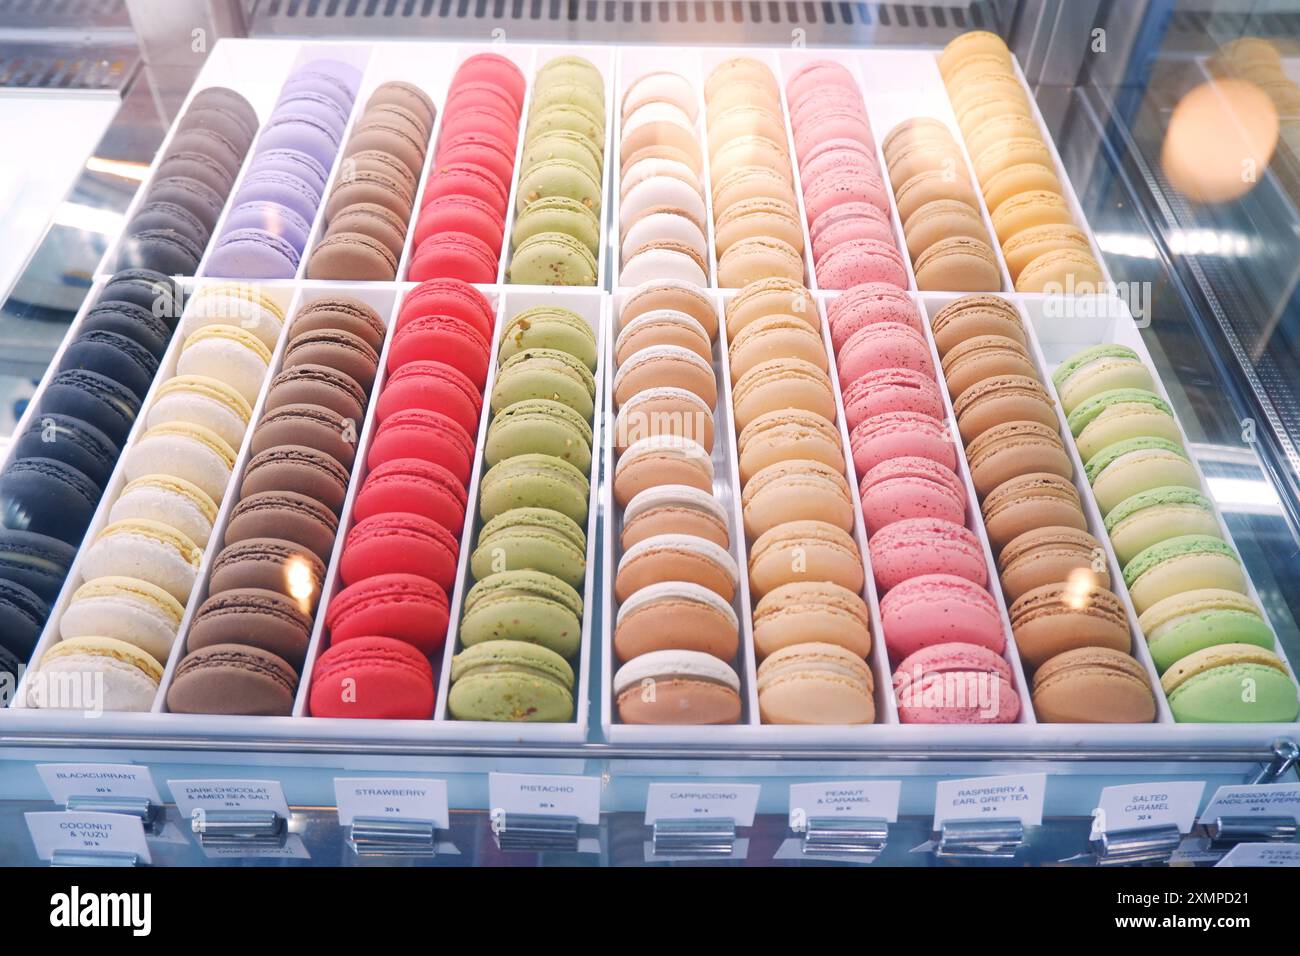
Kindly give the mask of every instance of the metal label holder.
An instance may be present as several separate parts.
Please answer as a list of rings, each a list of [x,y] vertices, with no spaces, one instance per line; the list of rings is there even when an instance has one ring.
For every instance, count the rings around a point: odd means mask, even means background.
[[[1129,865],[1167,862],[1181,843],[1182,835],[1177,825],[1171,823],[1161,826],[1127,829],[1116,832],[1104,831],[1098,836],[1090,839],[1099,865]]]
[[[734,817],[707,816],[698,818],[673,818],[656,820],[653,826],[652,848],[655,855],[731,856],[734,850],[737,830]]]
[[[937,858],[950,859],[1011,860],[1026,841],[1023,823],[1018,819],[997,820],[947,820],[940,829],[935,852]]]
[[[822,854],[876,856],[886,848],[889,832],[889,822],[880,818],[863,818],[815,817],[807,819],[802,840],[802,853],[810,855]]]
[[[1207,825],[1206,830],[1211,842],[1211,849],[1226,849],[1243,842],[1294,842],[1298,831],[1297,823],[1294,818],[1282,816],[1256,817],[1230,817],[1216,817]]]
[[[1300,773],[1300,746],[1295,741],[1285,738],[1279,738],[1271,743],[1273,758],[1267,763],[1261,764],[1256,771],[1248,776],[1245,781],[1248,784],[1263,784],[1276,783],[1288,773],[1294,770]]]
[[[192,818],[191,827],[203,847],[239,847],[278,848],[284,846],[287,834],[287,820],[275,811],[241,810],[213,810],[203,810]]]
[[[55,849],[52,854],[50,862],[51,867],[110,867],[119,868],[136,867],[140,865],[139,857],[135,853],[121,852],[97,852],[81,850]]]
[[[492,826],[499,848],[504,852],[576,852],[579,844],[579,820],[576,816],[562,815],[504,813],[492,818]]]
[[[156,832],[162,822],[165,815],[163,807],[152,803],[147,797],[95,795],[73,795],[68,798],[64,808],[70,811],[119,813],[134,816],[140,819],[147,833]]]
[[[438,829],[432,821],[385,817],[355,817],[349,829],[348,841],[358,856],[436,856]]]

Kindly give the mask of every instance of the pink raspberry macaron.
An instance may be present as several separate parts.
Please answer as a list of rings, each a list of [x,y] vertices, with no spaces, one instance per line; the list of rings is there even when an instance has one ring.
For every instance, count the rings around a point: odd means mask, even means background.
[[[940,421],[945,420],[944,405],[937,386],[932,377],[907,369],[891,368],[866,374],[844,390],[843,398],[848,426],[852,430],[866,419],[888,412],[911,412],[923,414]]]
[[[820,259],[833,248],[851,240],[870,239],[884,243],[892,244],[896,241],[892,224],[886,212],[871,203],[861,202],[847,202],[830,208],[818,216],[810,226],[814,261]]]
[[[451,278],[473,283],[488,284],[495,281],[499,265],[499,260],[496,251],[474,235],[452,232],[436,234],[427,239],[417,248],[408,270],[408,279],[419,282],[432,279]]]
[[[880,602],[882,625],[891,660],[902,660],[926,647],[954,642],[973,644],[1001,655],[1006,642],[1002,619],[996,600],[986,589],[956,575],[936,574],[916,577],[894,588]]]
[[[850,444],[855,466],[859,474],[865,474],[883,462],[899,457],[923,457],[942,465],[953,471],[956,467],[955,438],[946,423],[926,414],[907,411],[894,411],[877,415],[860,422],[850,434]]]
[[[800,161],[801,179],[814,179],[827,172],[843,168],[865,168],[880,172],[874,150],[855,139],[837,138],[814,145]]]
[[[938,518],[958,524],[965,522],[966,496],[964,487],[952,469],[926,458],[909,456],[892,459],[878,464],[863,476],[860,487],[864,521],[868,534],[873,535],[894,522],[916,518]]]
[[[794,70],[786,84],[787,98],[791,104],[802,102],[806,97],[816,98],[831,89],[849,90],[857,94],[860,103],[861,98],[855,76],[845,65],[829,59],[817,59],[803,65]]]
[[[936,518],[912,518],[891,523],[870,538],[869,545],[871,561],[878,587],[885,592],[910,579],[921,575],[951,573],[984,587],[988,578],[986,556],[976,536],[968,528],[954,522]]]
[[[824,175],[812,182],[804,184],[804,196],[807,219],[810,225],[820,216],[829,210],[846,203],[868,203],[887,213],[889,205],[886,189],[880,175],[865,169],[841,171]]]
[[[923,648],[902,661],[893,678],[900,721],[904,723],[951,724],[1013,723],[1020,713],[1020,700],[1012,681],[1011,668],[1003,658],[987,648],[972,644],[948,643]]]
[[[867,239],[845,241],[827,252],[816,262],[815,271],[819,287],[826,289],[839,290],[870,282],[887,283],[906,290],[909,282],[905,265],[897,249],[890,244]]]
[[[894,322],[904,324],[922,334],[924,330],[918,306],[906,291],[888,283],[868,282],[848,289],[841,295],[829,300],[827,307],[828,322],[830,326],[833,346],[837,353],[854,333],[864,326],[879,322]]]
[[[313,670],[309,704],[310,713],[316,717],[383,719],[426,719],[432,716],[435,695],[433,669],[424,654],[404,641],[378,636],[365,636],[342,642],[331,647],[318,659]]]
[[[854,333],[838,352],[838,364],[841,386],[846,389],[860,378],[872,372],[894,368],[908,369],[924,374],[933,375],[933,366],[928,341],[919,333],[904,324],[886,322],[865,326]]]
[[[810,114],[794,136],[796,156],[800,163],[818,143],[834,138],[853,139],[874,151],[875,145],[871,130],[864,111],[859,108],[832,105]]]

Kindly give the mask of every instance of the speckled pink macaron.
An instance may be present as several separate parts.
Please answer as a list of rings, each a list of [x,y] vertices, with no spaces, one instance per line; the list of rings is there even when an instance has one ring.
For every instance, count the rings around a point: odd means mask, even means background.
[[[871,537],[869,544],[871,561],[878,587],[886,591],[918,575],[951,573],[983,586],[987,583],[987,568],[984,553],[977,538],[968,528],[954,522],[935,518],[910,518],[890,524]]]
[[[870,282],[850,288],[828,302],[827,311],[833,346],[837,353],[854,333],[864,326],[879,322],[895,322],[904,324],[920,333],[923,328],[918,306],[905,290],[887,283]]]
[[[904,723],[955,724],[1012,723],[1020,713],[1020,700],[1012,681],[1011,668],[1003,658],[985,647],[962,643],[944,643],[924,648],[905,658],[894,673],[893,680],[900,721]]]
[[[1005,648],[1005,633],[995,598],[986,589],[955,575],[937,574],[916,577],[894,588],[880,602],[882,624],[891,660],[900,661],[927,646],[956,642],[978,645],[1000,655]]]
[[[866,419],[888,412],[906,411],[924,414],[937,420],[945,418],[942,399],[933,378],[912,370],[891,368],[865,375],[845,389],[843,398],[848,426],[852,429]]]
[[[879,173],[879,168],[874,150],[855,139],[837,138],[820,143],[812,147],[805,156],[800,159],[800,169],[801,179],[813,180],[823,173],[846,167],[857,167],[865,165]]]
[[[796,156],[801,163],[817,144],[829,139],[842,138],[853,139],[874,150],[874,140],[864,110],[840,105],[829,105],[811,113],[794,133]]]
[[[813,221],[810,228],[814,261],[821,259],[825,254],[844,242],[860,239],[869,239],[893,245],[895,240],[892,224],[886,212],[875,205],[865,202],[847,202],[826,210]]]
[[[925,338],[913,329],[900,323],[886,322],[865,326],[854,333],[838,352],[838,368],[842,388],[846,389],[861,377],[872,372],[893,368],[909,369],[923,374],[934,375],[929,345]]]
[[[955,471],[956,465],[955,443],[953,434],[946,423],[925,414],[904,411],[884,413],[865,420],[854,428],[850,436],[851,449],[857,473],[864,475],[882,462],[898,457],[924,457]]]
[[[877,465],[863,476],[860,487],[864,523],[869,536],[895,522],[915,518],[939,518],[958,524],[965,521],[966,501],[965,488],[952,469],[926,458],[908,456],[888,460]]]
[[[804,201],[807,218],[810,225],[820,216],[829,210],[847,203],[868,203],[887,213],[889,209],[887,194],[882,178],[875,172],[865,169],[829,173],[811,182],[804,182]]]
[[[869,239],[859,239],[842,243],[828,252],[816,263],[815,271],[819,288],[836,290],[845,289],[868,282],[883,282],[905,290],[908,286],[907,272],[900,254],[892,245]]]

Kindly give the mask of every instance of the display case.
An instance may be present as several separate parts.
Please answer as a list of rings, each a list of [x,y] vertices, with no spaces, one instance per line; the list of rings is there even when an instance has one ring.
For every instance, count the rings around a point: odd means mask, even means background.
[[[137,44],[117,114],[71,192],[102,211],[101,232],[74,234],[58,215],[5,299],[0,328],[44,330],[6,359],[27,382],[0,473],[31,457],[56,373],[69,368],[115,273],[136,261],[136,220],[201,91],[222,86],[242,96],[258,121],[191,267],[173,278],[181,306],[125,421],[84,524],[58,514],[68,565],[48,581],[36,636],[21,648],[0,715],[0,862],[28,865],[52,857],[23,814],[54,809],[140,818],[143,846],[124,857],[157,865],[254,860],[335,866],[410,860],[434,865],[741,863],[1217,863],[1235,844],[1294,841],[1299,734],[1294,711],[1300,470],[1294,389],[1300,105],[1300,20],[1285,4],[1179,3],[487,3],[341,7],[285,3],[195,4],[187,17],[149,19],[147,3],[103,4],[86,43]],[[323,654],[351,643],[335,637],[341,594],[363,577],[343,559],[371,512],[356,503],[384,457],[371,453],[410,354],[394,348],[415,290],[436,275],[417,263],[419,216],[442,192],[444,129],[457,113],[458,70],[487,56],[523,79],[492,269],[470,279],[492,319],[475,403],[451,581],[445,588],[446,636],[426,648],[434,706],[417,719],[312,716]],[[92,547],[114,523],[164,385],[182,375],[203,302],[234,282],[251,283],[277,318],[201,544],[176,599],[175,641],[158,653],[138,711],[41,706],[42,661],[66,639],[101,640],[63,622],[106,565]],[[194,622],[224,588],[214,585],[250,466],[266,449],[256,426],[281,406],[271,391],[295,365],[295,319],[342,296],[373,310],[377,340],[314,589],[298,599],[305,630],[287,706],[260,716],[223,703],[194,708],[173,691],[197,650]],[[504,511],[486,499],[484,477],[505,459],[491,447],[513,355],[543,349],[524,320],[540,309],[569,315],[591,342],[589,456],[572,516],[580,571],[565,587],[580,631],[563,682],[573,707],[562,721],[490,720],[453,693],[483,637],[464,623],[486,577],[543,565],[484,563],[485,526]],[[713,597],[686,590],[652,643],[662,655],[702,644],[689,613],[706,606],[730,624],[729,643],[699,672],[688,655],[633,679],[620,628],[649,598],[621,578],[648,545],[626,535],[633,493],[622,485],[630,361],[623,333],[645,292],[644,247],[624,242],[627,221],[646,212],[632,185],[629,132],[642,123],[674,125],[652,174],[698,185],[684,210],[655,201],[650,212],[695,222],[673,230],[651,281],[717,329],[695,348],[655,346],[694,375],[667,387],[707,392],[709,441],[685,441],[720,538],[684,549],[726,579]],[[825,461],[784,456],[848,489],[820,536],[792,545],[794,563],[841,535],[858,575],[813,574],[848,595],[871,639],[851,667],[834,655],[854,645],[846,622],[771,644],[776,592],[804,571],[757,576],[755,558],[790,521],[823,520],[797,485],[772,521],[756,516],[754,468],[743,464],[754,365],[778,362],[780,382],[824,378]],[[215,256],[267,144],[284,91],[323,60],[356,74],[297,253],[283,272],[252,277]],[[385,278],[320,278],[311,253],[337,231],[329,197],[357,175],[348,143],[383,83],[412,83],[436,107]],[[886,389],[860,386],[869,372],[912,367],[931,392],[960,522],[913,553],[901,578],[864,480],[875,464],[858,429]],[[597,230],[589,285],[524,285],[520,252],[536,115],[561,103],[590,125]],[[1007,534],[992,522],[988,432],[1042,414],[1026,433],[1059,452],[1011,475],[1042,477],[1077,504],[1066,538],[1077,549],[1044,597],[1061,623],[1033,630],[1026,586],[1008,579]],[[768,121],[748,116],[733,136],[713,113],[727,82],[766,96],[772,77],[776,149],[785,158],[790,260],[741,268],[718,189],[737,162],[726,150]],[[809,100],[831,96],[839,154],[820,173],[839,177],[852,152],[874,171],[880,214],[849,256],[821,255]],[[941,328],[963,306],[985,308],[1020,342],[992,343],[1035,405],[978,428]],[[942,132],[932,186],[968,189],[954,233],[919,245],[896,151],[922,118]],[[993,713],[925,721],[903,665],[914,651],[964,645],[958,670],[994,683]],[[1024,101],[1002,138],[1031,159],[992,160],[950,42],[963,35],[1003,37],[1012,59],[981,40],[995,103]],[[1058,284],[1038,285],[993,177],[1010,167],[1034,178],[1034,226],[1075,257]],[[720,725],[638,717],[623,702],[681,681],[725,689],[740,716]],[[847,668],[868,712],[849,721],[777,717],[775,661],[817,644],[802,714],[837,707]],[[796,307],[769,310],[805,362],[736,351],[755,335],[736,315],[769,277]],[[895,364],[848,342],[878,319],[844,320],[863,284],[891,274]],[[23,551],[37,506],[10,480],[1,568],[48,575],[52,552]],[[980,236],[984,279],[934,270],[931,249]],[[1042,673],[1058,654],[1096,651],[1070,662],[1098,681],[1053,702]],[[628,93],[647,74],[671,76],[672,115],[635,116]],[[1154,822],[1116,812],[1114,789],[1169,785]],[[905,581],[958,575],[924,594],[957,624],[888,598]],[[1149,710],[1136,722],[1104,710],[1117,669]],[[1178,530],[1125,542],[1119,519],[1142,506]],[[1119,408],[1160,418],[1144,432],[1082,407],[1105,392]],[[1205,675],[1245,681],[1200,702],[1171,696]],[[177,56],[177,24],[221,34],[210,46]],[[1171,652],[1174,624],[1225,613],[1209,626]],[[1154,448],[1158,481],[1114,471]],[[1116,383],[1071,395],[1066,386],[1089,371]],[[1241,807],[1266,798],[1276,810],[1250,825]],[[684,570],[659,574],[655,584],[710,581]],[[797,86],[816,69],[831,70],[815,95]],[[492,634],[544,631],[516,618]],[[19,25],[38,46],[50,38],[35,21]],[[548,507],[530,490],[510,507]],[[596,96],[602,112],[573,107],[579,96]],[[957,584],[980,595],[945,605]],[[1167,610],[1186,591],[1201,603]],[[941,556],[955,537],[965,558]],[[194,821],[227,811],[212,830]]]

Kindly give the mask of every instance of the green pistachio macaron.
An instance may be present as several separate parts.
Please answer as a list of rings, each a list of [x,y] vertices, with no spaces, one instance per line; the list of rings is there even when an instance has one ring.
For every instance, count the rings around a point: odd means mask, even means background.
[[[1186,591],[1208,588],[1217,588],[1245,594],[1247,586],[1240,560],[1233,548],[1221,539],[1205,535],[1186,535],[1164,541],[1145,549],[1124,566],[1123,575],[1138,614],[1144,613],[1158,601]]]
[[[1130,438],[1141,437],[1157,437],[1176,442],[1181,440],[1171,407],[1155,393],[1142,389],[1123,388],[1104,391],[1080,403],[1066,418],[1082,457],[1086,460],[1108,445]]]
[[[578,314],[567,309],[555,306],[539,306],[524,311],[510,319],[503,333],[499,353],[499,361],[504,361],[520,351],[537,348],[558,350],[576,357],[594,372],[597,363],[596,336],[590,324]]]
[[[548,60],[538,71],[534,80],[534,97],[539,89],[545,89],[554,85],[581,85],[592,91],[599,91],[603,103],[604,78],[599,69],[588,59],[575,55],[561,55]]]
[[[1221,644],[1198,650],[1178,661],[1162,675],[1161,682],[1175,721],[1197,723],[1257,723],[1294,721],[1300,708],[1296,685],[1283,662],[1271,651],[1249,644]]]
[[[574,657],[580,647],[583,609],[582,599],[574,588],[552,575],[532,570],[513,570],[490,575],[476,582],[466,595],[460,630],[461,641],[467,647],[493,640],[517,640],[541,645],[566,658]]]
[[[1085,474],[1092,488],[1099,508],[1105,516],[1127,499],[1140,493],[1163,487],[1183,487],[1196,490],[1200,488],[1199,476],[1183,448],[1178,444],[1163,438],[1138,437],[1125,439],[1107,446],[1085,461]]]
[[[462,720],[533,722],[562,722],[572,719],[574,673],[568,662],[555,652],[538,644],[512,640],[491,640],[469,647],[453,657],[451,668],[452,685],[448,697],[448,707],[453,717]]]
[[[539,162],[520,178],[517,196],[517,211],[521,211],[540,199],[557,196],[575,199],[599,217],[601,209],[601,181],[577,162],[564,159],[553,159]]]
[[[1130,388],[1150,391],[1154,385],[1150,371],[1134,350],[1120,344],[1103,344],[1086,349],[1072,356],[1059,366],[1052,377],[1063,408],[1068,415],[1084,401],[1106,391]]]
[[[561,286],[593,286],[597,283],[598,266],[596,257],[583,241],[563,232],[544,232],[535,234],[519,244],[515,250],[508,271],[508,281],[513,284]]]
[[[558,232],[572,236],[584,244],[594,255],[598,255],[600,239],[600,221],[589,207],[578,200],[564,196],[549,196],[532,201],[517,214],[512,233],[512,248],[516,248],[528,239],[545,232]]]
[[[508,406],[529,399],[547,399],[567,405],[589,422],[593,414],[596,385],[592,372],[583,361],[568,353],[555,349],[530,348],[511,355],[500,367],[492,392],[491,405],[494,412],[499,412]]]
[[[567,130],[584,136],[603,154],[603,146],[605,139],[605,129],[603,113],[593,112],[580,106],[565,104],[558,104],[530,111],[529,118],[525,134],[525,142],[531,142],[537,137],[555,130]]]
[[[489,427],[485,444],[485,459],[490,467],[511,457],[532,453],[552,455],[573,465],[583,474],[590,474],[593,436],[591,426],[574,410],[558,402],[542,399],[532,399],[509,405],[494,417]]]
[[[605,111],[604,92],[603,85],[581,82],[572,82],[570,77],[553,76],[544,78],[542,85],[534,88],[531,111],[538,111],[555,106],[577,106],[597,116],[603,116]]]
[[[526,140],[520,163],[520,174],[524,175],[540,162],[557,159],[563,159],[577,163],[589,172],[593,178],[600,179],[603,168],[603,154],[599,144],[595,143],[587,136],[567,129],[555,129]]]
[[[586,573],[586,534],[574,520],[561,513],[543,508],[530,507],[509,510],[486,522],[480,532],[477,546],[471,557],[470,566],[476,580],[509,570],[529,569],[552,575],[574,588],[582,588]]]
[[[1173,486],[1162,486],[1133,495],[1123,500],[1106,514],[1105,526],[1120,563],[1125,564],[1146,548],[1170,538],[1192,534],[1202,534],[1221,537],[1213,506],[1207,497],[1194,488]]]
[[[538,454],[526,454],[507,459],[491,467],[483,477],[480,486],[480,514],[485,521],[516,508],[531,507],[547,508],[568,516],[580,525],[585,525],[588,513],[590,487],[588,478],[574,466],[554,456]]]
[[[1232,591],[1209,588],[1183,592],[1158,601],[1141,615],[1138,622],[1158,671],[1162,674],[1177,661],[1198,650],[1222,644],[1249,644],[1270,650],[1275,646],[1273,633],[1260,611],[1249,597]]]

